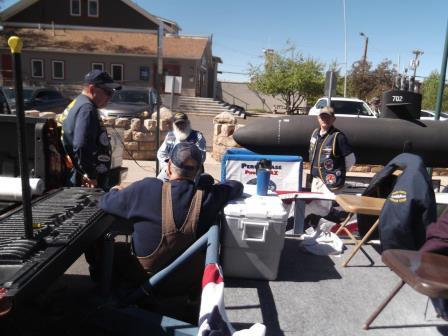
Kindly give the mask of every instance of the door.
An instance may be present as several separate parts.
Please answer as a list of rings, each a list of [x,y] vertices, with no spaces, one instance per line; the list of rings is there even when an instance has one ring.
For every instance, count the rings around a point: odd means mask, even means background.
[[[12,81],[13,76],[12,71],[12,60],[11,55],[6,54],[2,54],[1,61],[1,72],[3,80],[3,85],[5,86],[9,86],[13,84]]]

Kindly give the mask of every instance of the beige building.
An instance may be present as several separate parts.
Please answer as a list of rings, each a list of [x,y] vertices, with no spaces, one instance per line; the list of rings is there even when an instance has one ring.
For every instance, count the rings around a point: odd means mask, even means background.
[[[217,68],[220,59],[212,54],[212,37],[179,35],[180,28],[177,23],[151,14],[129,0],[22,0],[0,13],[4,29],[0,32],[1,78],[4,85],[10,85],[12,77],[12,62],[7,40],[12,34],[23,38],[22,66],[24,83],[32,85],[51,84],[49,85],[67,86],[80,84],[85,73],[96,68],[109,72],[115,79],[124,85],[155,86],[157,71],[158,26],[163,27],[162,56],[163,62],[162,89],[163,93],[165,75],[178,76],[182,77],[182,95],[206,97],[215,97],[216,92]]]

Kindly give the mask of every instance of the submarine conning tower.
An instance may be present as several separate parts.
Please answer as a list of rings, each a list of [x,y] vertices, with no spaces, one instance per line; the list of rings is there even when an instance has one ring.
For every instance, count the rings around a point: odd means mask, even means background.
[[[400,90],[393,90],[385,92],[382,96],[382,100],[380,110],[380,118],[387,118],[398,119],[413,120],[420,119],[421,111],[422,95],[418,93],[410,91]]]

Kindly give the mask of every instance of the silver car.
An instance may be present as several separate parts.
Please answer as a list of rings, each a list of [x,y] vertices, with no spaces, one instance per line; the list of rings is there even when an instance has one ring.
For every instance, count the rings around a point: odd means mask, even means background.
[[[146,117],[150,117],[152,111],[150,101],[150,92],[148,88],[123,88],[115,92],[107,106],[101,109],[100,112],[103,117],[119,117],[136,118],[145,116]],[[146,115],[143,114],[147,111]]]

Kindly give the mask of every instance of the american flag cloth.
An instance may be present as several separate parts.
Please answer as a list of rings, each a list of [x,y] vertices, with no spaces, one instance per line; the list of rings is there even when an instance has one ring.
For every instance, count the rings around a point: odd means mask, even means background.
[[[222,273],[220,266],[212,263],[205,266],[202,282],[202,287],[201,304],[199,318],[199,327],[198,336],[265,336],[266,329],[264,325],[257,323],[248,329],[236,331],[228,321],[228,318],[226,314],[224,302],[224,285]]]

